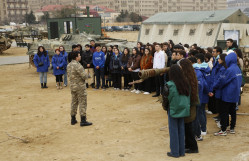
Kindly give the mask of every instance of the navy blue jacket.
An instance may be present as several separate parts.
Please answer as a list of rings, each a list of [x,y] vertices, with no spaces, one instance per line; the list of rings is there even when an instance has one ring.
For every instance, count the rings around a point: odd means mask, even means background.
[[[48,69],[50,65],[49,57],[47,53],[46,57],[43,53],[40,57],[39,57],[36,53],[33,59],[33,61],[37,69],[37,72],[48,72]],[[41,66],[39,66],[39,63],[43,63],[43,65]]]
[[[214,56],[213,59],[213,67],[211,73],[211,86],[213,86],[216,76],[217,72],[217,69],[219,64],[218,59],[219,59],[219,55],[215,58]],[[212,90],[211,92],[213,92]]]
[[[112,73],[121,73],[121,69],[120,62],[121,57],[119,53],[116,57],[116,55],[112,55],[110,59],[110,64],[109,65],[111,74]]]
[[[125,68],[122,70],[121,68],[121,72],[124,74],[129,74],[130,72],[128,70],[127,66],[130,56],[130,54],[127,55],[128,57],[127,61],[122,61],[122,60],[125,55],[126,54],[122,54],[120,58],[120,62],[119,62],[121,67]]]
[[[96,52],[98,51],[94,52],[93,57],[93,61],[92,59],[94,67],[96,68],[98,65],[100,68],[104,68],[105,62],[105,55],[102,51],[98,52]]]
[[[65,63],[65,58],[62,54],[56,55],[58,54],[55,54],[52,59],[53,73],[55,75],[61,75],[65,74],[65,67],[66,61]],[[57,69],[57,65],[59,68],[60,69]]]
[[[233,52],[226,56],[225,61],[228,68],[225,70],[224,74],[221,74],[218,81],[216,82],[215,83],[213,88],[216,89],[221,89],[221,100],[225,102],[235,103],[239,102],[240,90],[241,85],[242,81],[242,74],[237,64],[237,55]]]

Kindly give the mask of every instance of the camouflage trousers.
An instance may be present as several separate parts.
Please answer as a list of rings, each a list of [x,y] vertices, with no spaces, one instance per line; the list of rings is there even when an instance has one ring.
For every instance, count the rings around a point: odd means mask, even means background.
[[[87,102],[87,93],[86,89],[82,89],[82,90],[71,91],[72,98],[71,107],[71,116],[75,116],[77,113],[77,108],[79,107],[80,116],[86,116]]]

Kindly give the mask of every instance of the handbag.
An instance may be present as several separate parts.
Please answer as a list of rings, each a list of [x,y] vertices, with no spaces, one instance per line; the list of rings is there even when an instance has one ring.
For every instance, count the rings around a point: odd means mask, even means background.
[[[165,83],[165,84],[162,91],[162,100],[163,98],[162,105],[164,110],[167,111],[168,111],[169,107],[169,102],[168,98],[169,94],[169,88],[167,83]]]

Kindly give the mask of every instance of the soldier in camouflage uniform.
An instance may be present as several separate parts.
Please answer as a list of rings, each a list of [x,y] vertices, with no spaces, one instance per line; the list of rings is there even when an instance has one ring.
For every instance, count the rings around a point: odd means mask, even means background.
[[[80,126],[88,126],[93,124],[91,123],[86,121],[87,98],[86,84],[85,81],[87,79],[87,75],[85,72],[83,67],[79,62],[81,59],[80,53],[78,52],[72,52],[71,55],[72,61],[68,64],[67,69],[68,76],[70,81],[70,86],[72,98],[71,109],[71,125],[73,125],[77,123],[76,117],[78,105],[79,107],[79,108],[81,119]]]

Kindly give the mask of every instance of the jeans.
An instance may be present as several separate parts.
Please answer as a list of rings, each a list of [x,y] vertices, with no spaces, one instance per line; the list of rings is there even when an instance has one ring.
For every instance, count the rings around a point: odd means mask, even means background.
[[[67,85],[68,84],[67,79],[67,71],[65,71],[64,78],[64,84]]]
[[[97,84],[97,88],[99,88],[100,86],[100,76],[102,80],[102,86],[101,87],[104,88],[105,86],[105,79],[104,72],[104,68],[98,68],[100,69],[95,69],[96,78]]]
[[[196,110],[197,110],[196,115],[196,119],[192,122],[192,126],[195,136],[200,137],[201,136],[201,132],[199,119],[200,115],[199,117],[199,112],[198,112],[201,108],[201,106],[199,105],[197,105]]]
[[[184,126],[184,118],[175,118],[171,117],[169,111],[168,114],[168,120],[169,128],[170,140],[170,144],[171,154],[175,157],[184,156],[185,154],[185,141],[184,137],[185,133]]]
[[[47,83],[47,72],[39,72],[40,82],[41,83]]]
[[[207,105],[202,103],[200,107],[197,108],[198,116],[201,129],[201,131],[206,132],[207,128],[206,130],[207,120],[206,118],[205,105]]]

